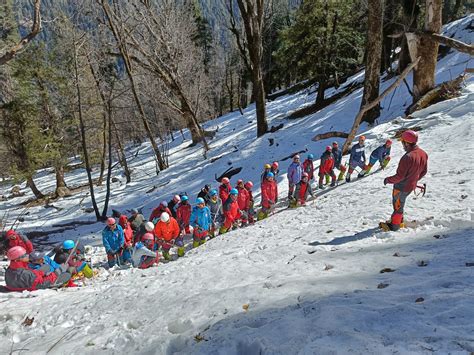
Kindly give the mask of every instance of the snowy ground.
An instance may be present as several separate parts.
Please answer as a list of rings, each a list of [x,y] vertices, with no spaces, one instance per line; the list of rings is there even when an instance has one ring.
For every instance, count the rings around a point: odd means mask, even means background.
[[[407,218],[421,221],[419,227],[394,233],[376,232],[374,227],[391,213],[391,188],[382,186],[383,177],[394,173],[403,150],[397,142],[393,148],[393,162],[387,170],[322,193],[315,202],[296,210],[284,210],[253,226],[218,237],[179,260],[148,270],[101,270],[98,278],[77,289],[0,294],[0,354],[9,352],[70,354],[115,353],[283,354],[408,353],[468,354],[474,351],[474,268],[465,265],[474,262],[473,235],[473,165],[474,81],[467,80],[461,97],[437,104],[415,114],[412,119],[393,118],[402,113],[411,100],[403,85],[383,102],[382,123],[372,129],[361,128],[368,139],[368,152],[403,127],[422,127],[420,145],[429,153],[428,193],[422,198],[409,197],[406,210]],[[154,165],[147,143],[140,147],[140,154],[132,163],[134,174],[132,184],[113,184],[112,207],[123,211],[140,205],[147,214],[160,201],[181,190],[195,195],[200,187],[231,166],[244,168],[238,177],[257,181],[263,164],[306,148],[319,156],[327,142],[309,141],[315,134],[333,130],[348,131],[357,112],[361,94],[360,90],[315,114],[293,122],[283,119],[288,113],[315,99],[304,92],[268,103],[271,124],[285,123],[284,129],[256,141],[254,111],[250,107],[243,117],[235,112],[208,123],[209,127],[220,127],[209,157],[224,156],[213,163],[202,159],[200,147],[187,148],[189,141],[172,145],[170,169],[154,177]],[[94,218],[82,212],[90,203],[85,192],[53,203],[59,209],[30,208],[18,231],[51,229],[54,224]],[[465,55],[453,52],[441,59],[437,69],[439,82],[455,77],[474,62]],[[100,238],[101,224],[92,224],[52,237],[58,240],[80,236],[95,246]],[[465,29],[474,15],[446,28],[448,34],[467,41],[473,33]],[[29,193],[24,197],[1,203],[0,213],[8,209],[12,217],[21,212],[20,202],[31,197]],[[54,188],[54,176],[44,170],[36,180],[45,192]],[[70,185],[84,181],[84,172],[74,171],[66,177]],[[91,248],[94,263],[105,259],[101,248]],[[36,318],[31,326],[20,325],[27,315]],[[286,177],[280,176],[281,196],[286,192]],[[164,187],[147,194],[152,185]],[[379,273],[383,268],[392,268],[395,272]],[[267,138],[275,138],[275,144],[270,147]],[[290,161],[280,161],[284,171]],[[391,84],[392,79],[383,83],[383,88]],[[352,80],[364,80],[360,74]]]

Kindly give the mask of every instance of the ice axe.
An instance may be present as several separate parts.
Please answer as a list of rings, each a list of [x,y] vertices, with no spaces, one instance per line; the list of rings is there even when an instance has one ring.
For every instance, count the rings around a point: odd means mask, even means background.
[[[420,190],[417,194],[416,192],[416,188],[414,194],[417,197],[421,195],[422,198],[426,193],[426,183],[421,184],[423,185],[418,185],[415,187]]]

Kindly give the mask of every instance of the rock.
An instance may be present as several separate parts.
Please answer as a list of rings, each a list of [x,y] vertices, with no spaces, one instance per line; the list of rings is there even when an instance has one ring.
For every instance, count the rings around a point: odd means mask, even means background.
[[[112,177],[111,182],[114,183],[120,182],[120,180],[116,177]]]
[[[378,289],[381,289],[385,288],[389,286],[389,284],[383,283],[379,283],[377,286]]]
[[[71,194],[70,190],[66,187],[60,187],[56,189],[56,193],[57,197],[64,197],[71,196]]]
[[[84,208],[84,212],[86,213],[90,213],[94,212],[94,208],[90,207],[88,208]]]
[[[393,272],[397,270],[389,268],[384,268],[380,271],[380,273],[384,273]]]
[[[420,297],[415,300],[416,303],[420,303],[424,302],[424,298],[422,297]]]

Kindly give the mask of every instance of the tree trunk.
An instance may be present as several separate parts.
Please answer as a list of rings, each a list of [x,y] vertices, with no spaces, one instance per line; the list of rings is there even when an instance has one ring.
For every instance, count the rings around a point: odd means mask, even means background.
[[[318,83],[318,87],[316,101],[316,105],[323,105],[325,98],[325,92],[327,84],[327,83],[326,79],[321,79]]]
[[[117,154],[119,158],[119,161],[124,170],[124,173],[126,177],[126,183],[130,183],[131,181],[131,172],[129,168],[123,146],[121,142],[118,134],[118,130],[115,123],[112,118],[112,123],[114,127],[115,135],[117,141],[118,151],[117,149]]]
[[[375,100],[379,95],[381,58],[380,53],[382,52],[383,16],[384,0],[369,0],[368,5],[368,12],[367,49],[365,67],[365,76],[363,96],[361,103],[361,107],[365,106],[366,104]],[[377,104],[375,107],[365,113],[362,120],[372,125],[380,115],[380,104]]]
[[[435,87],[435,72],[439,45],[438,42],[424,36],[419,39],[416,56],[420,56],[421,58],[420,62],[414,71],[413,88],[414,95],[413,102],[415,102],[426,93]],[[425,19],[425,30],[432,33],[439,33],[442,25],[442,0],[426,0]],[[409,54],[413,57],[413,56],[412,53]]]
[[[55,166],[56,185],[55,193],[57,197],[62,197],[70,195],[70,191],[67,187],[64,176],[64,167],[61,165]]]
[[[102,214],[102,218],[105,219],[107,218],[107,213],[110,196],[111,173],[112,171],[112,158],[113,160],[112,153],[112,113],[111,102],[109,99],[107,102],[107,114],[108,120],[107,124],[108,128],[108,157],[109,155],[108,162],[107,173],[106,188],[106,192]]]
[[[256,105],[257,127],[257,137],[264,135],[268,130],[268,124],[266,118],[265,94],[264,82],[263,81],[263,76],[260,70],[260,74],[254,74],[259,78],[254,84],[254,90]]]
[[[96,217],[97,221],[99,221],[102,219],[100,214],[98,208],[95,198],[94,187],[93,181],[91,173],[91,168],[88,154],[86,138],[85,128],[82,110],[81,90],[79,84],[79,73],[77,55],[77,48],[76,39],[73,37],[74,63],[75,81],[77,97],[77,102],[79,121],[79,126],[82,143],[82,146],[84,158],[89,185],[91,200]]]
[[[27,186],[30,187],[31,190],[37,199],[44,198],[44,194],[38,189],[33,179],[33,177],[28,177],[27,182]]]
[[[97,186],[101,186],[103,181],[103,177],[105,169],[105,164],[107,153],[107,118],[105,114],[103,114],[103,123],[102,140],[103,138],[102,151],[100,167],[100,174],[97,182]]]

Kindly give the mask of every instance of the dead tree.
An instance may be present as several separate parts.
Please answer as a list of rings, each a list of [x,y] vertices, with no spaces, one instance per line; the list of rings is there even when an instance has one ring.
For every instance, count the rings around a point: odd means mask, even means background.
[[[386,96],[399,85],[412,69],[416,67],[420,61],[420,58],[417,58],[414,62],[409,65],[400,75],[395,82],[390,85],[377,99],[365,105],[361,108],[354,121],[353,125],[349,134],[345,142],[342,150],[344,155],[347,153],[351,144],[355,137],[363,117],[366,112],[374,107],[381,102],[382,99]]]
[[[33,22],[32,27],[30,32],[25,36],[15,45],[11,48],[6,51],[0,58],[0,65],[4,65],[15,57],[27,44],[33,40],[33,38],[37,36],[41,30],[41,0],[34,0],[34,7]]]

